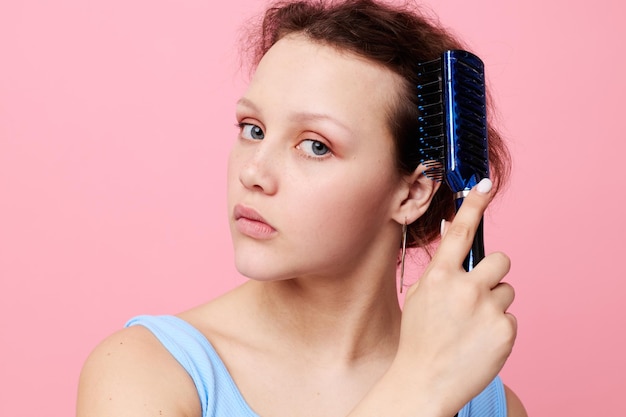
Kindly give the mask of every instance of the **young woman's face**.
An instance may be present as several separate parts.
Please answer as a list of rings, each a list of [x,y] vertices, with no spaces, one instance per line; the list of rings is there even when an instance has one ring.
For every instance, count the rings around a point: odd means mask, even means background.
[[[402,179],[394,164],[392,139],[388,126],[388,115],[400,85],[399,77],[387,69],[358,57],[308,40],[301,36],[291,36],[278,41],[262,59],[247,91],[237,104],[236,115],[241,130],[230,154],[228,206],[237,267],[242,274],[257,280],[271,280],[347,273],[373,256],[379,256],[380,239],[398,238],[399,225],[390,218],[393,206],[398,204],[398,188]]]

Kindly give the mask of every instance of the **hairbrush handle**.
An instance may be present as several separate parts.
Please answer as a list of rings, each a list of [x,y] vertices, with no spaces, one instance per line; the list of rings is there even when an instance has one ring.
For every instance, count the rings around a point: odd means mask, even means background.
[[[479,224],[475,233],[471,248],[468,254],[463,263],[463,268],[468,272],[472,270],[485,256],[484,240],[484,236],[483,217],[482,216]],[[458,211],[463,201],[463,198],[458,198],[456,201],[456,210]]]
[[[483,221],[484,217],[482,217],[475,233],[471,248],[463,263],[463,267],[465,271],[469,272],[485,257],[484,242],[484,234]],[[465,196],[470,191],[464,191],[457,193],[456,204],[456,211],[458,212],[463,202]],[[453,416],[458,417],[458,413]]]

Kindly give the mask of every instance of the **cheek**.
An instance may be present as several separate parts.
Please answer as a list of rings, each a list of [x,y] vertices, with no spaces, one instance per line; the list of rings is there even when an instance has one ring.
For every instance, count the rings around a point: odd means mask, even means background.
[[[382,189],[375,192],[370,188],[356,187],[346,184],[343,189],[322,194],[314,198],[302,198],[293,213],[289,215],[289,232],[284,235],[288,252],[298,257],[303,262],[302,271],[316,270],[320,272],[336,272],[352,266],[365,254],[371,253],[368,249],[384,236],[389,224],[388,207],[383,200],[387,198]]]
[[[317,225],[322,239],[325,234],[340,235],[344,233],[353,233],[364,225],[375,229],[388,222],[392,195],[392,184],[386,177],[384,172],[378,171],[381,175],[340,176],[338,181],[316,184],[311,187],[302,187],[297,198],[298,211],[306,214],[307,218],[301,218],[297,220],[313,227]]]

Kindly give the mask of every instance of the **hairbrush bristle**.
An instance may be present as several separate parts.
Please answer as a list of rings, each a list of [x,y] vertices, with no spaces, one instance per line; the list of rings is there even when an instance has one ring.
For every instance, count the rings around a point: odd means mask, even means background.
[[[484,76],[482,60],[467,51],[445,51],[439,59],[419,64],[418,75],[421,83],[417,86],[419,118],[420,163],[425,166],[424,175],[436,181],[446,178],[448,184],[455,192],[470,188],[482,178],[488,177],[487,134]]]
[[[444,110],[441,80],[441,62],[439,58],[438,60],[420,63],[418,75],[422,81],[417,87],[418,93],[419,126],[420,163],[426,168],[423,173],[429,178],[436,181],[442,181],[444,177],[443,161],[444,157]]]

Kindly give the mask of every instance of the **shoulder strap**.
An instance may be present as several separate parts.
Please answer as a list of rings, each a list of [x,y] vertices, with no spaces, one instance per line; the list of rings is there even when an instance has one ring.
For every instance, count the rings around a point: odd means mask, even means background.
[[[188,373],[196,386],[201,404],[203,417],[217,417],[234,416],[259,417],[250,408],[242,396],[223,362],[213,347],[203,334],[189,323],[175,316],[166,315],[160,316],[141,315],[134,318],[127,322],[125,327],[140,325],[149,329],[163,345]]]
[[[506,398],[503,384],[500,377],[496,377],[482,392],[468,403],[458,414],[459,417],[507,417]]]
[[[215,387],[215,377],[211,357],[214,351],[204,336],[196,329],[184,321],[173,316],[155,316],[141,315],[133,318],[126,323],[125,327],[140,325],[149,329],[161,343],[189,374],[195,385],[200,399],[202,410],[202,416],[206,415],[209,397],[214,397]]]

